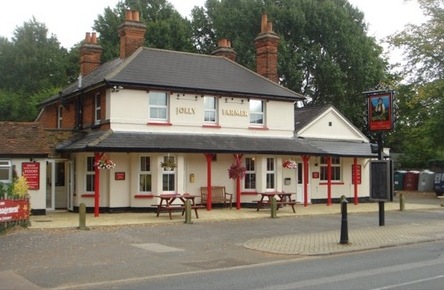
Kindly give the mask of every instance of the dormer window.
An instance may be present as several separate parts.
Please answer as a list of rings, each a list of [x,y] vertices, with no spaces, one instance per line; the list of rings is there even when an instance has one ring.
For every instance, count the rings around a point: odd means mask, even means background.
[[[95,119],[95,124],[100,124],[101,120],[101,97],[100,93],[97,93],[95,96],[95,115],[94,113]]]
[[[259,125],[264,125],[265,107],[264,101],[262,100],[250,100],[249,102],[250,116],[250,125],[256,126]]]
[[[63,106],[59,105],[61,106],[58,106],[57,111],[57,127],[58,129],[62,128],[63,112]]]
[[[149,120],[152,121],[167,121],[168,115],[168,94],[165,92],[154,91],[150,91],[149,94]]]

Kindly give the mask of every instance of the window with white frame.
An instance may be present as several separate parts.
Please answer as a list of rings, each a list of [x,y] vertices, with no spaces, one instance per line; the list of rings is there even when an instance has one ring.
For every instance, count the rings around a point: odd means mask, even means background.
[[[149,94],[149,119],[152,121],[167,121],[168,115],[168,95],[166,92],[154,91],[150,91]]]
[[[152,183],[151,164],[151,160],[149,156],[141,156],[140,158],[139,179],[139,191],[142,193],[148,193],[152,191]]]
[[[0,182],[3,183],[11,183],[12,181],[12,165],[10,160],[0,160]]]
[[[269,189],[275,189],[275,159],[273,158],[267,158],[266,161],[266,188]]]
[[[217,121],[217,98],[213,96],[204,96],[204,122],[207,123],[216,123]]]
[[[255,163],[255,159],[251,157],[247,157],[246,159],[245,157],[245,166],[246,168],[244,180],[244,188],[248,190],[249,189],[254,190],[252,189],[256,189],[256,180]]]
[[[58,106],[57,111],[57,127],[58,129],[62,128],[63,112],[63,106],[59,105],[61,106]]]
[[[97,93],[95,96],[95,115],[94,113],[95,120],[95,124],[99,124],[101,120],[101,97],[100,93]]]
[[[165,167],[163,168],[162,179],[162,190],[165,192],[175,192],[175,167]],[[164,156],[164,163],[171,164],[175,164],[175,160],[174,156]]]
[[[263,100],[251,100],[249,101],[250,119],[250,124],[253,125],[263,125],[265,124],[264,120],[265,112],[265,104]]]
[[[86,192],[94,192],[95,190],[95,168],[94,164],[95,162],[95,158],[92,156],[88,156],[86,162],[86,183],[85,181],[86,187]]]
[[[340,181],[341,179],[341,168],[340,157],[330,157],[331,159],[331,180],[334,181]],[[321,156],[320,169],[320,180],[325,181],[329,180],[328,179],[328,158],[323,156],[322,158]]]

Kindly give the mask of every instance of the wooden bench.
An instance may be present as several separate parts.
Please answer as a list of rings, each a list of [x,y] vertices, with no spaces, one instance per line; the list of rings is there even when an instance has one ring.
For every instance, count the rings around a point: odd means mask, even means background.
[[[212,191],[212,197],[211,202],[212,204],[223,203],[224,206],[229,205],[230,209],[232,208],[232,200],[233,194],[229,193],[226,192],[225,187],[226,186],[213,186],[211,187]],[[208,191],[208,187],[201,187],[201,204],[207,204]]]
[[[184,215],[186,208],[186,206],[182,205],[173,205],[166,207],[167,206],[158,207],[157,214],[157,218],[161,212],[167,212],[169,213],[170,221],[172,218],[172,211],[182,211],[182,216]],[[195,211],[195,214],[196,218],[199,218],[197,209],[203,209],[206,207],[202,205],[192,205],[191,204],[190,209]],[[159,205],[155,205],[153,206],[157,206]]]

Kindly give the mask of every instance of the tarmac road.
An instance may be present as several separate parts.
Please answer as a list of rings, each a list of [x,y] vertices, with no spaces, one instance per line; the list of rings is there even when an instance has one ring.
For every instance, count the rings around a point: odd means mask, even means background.
[[[164,222],[132,225],[112,226],[95,226],[87,230],[79,230],[75,227],[58,227],[46,228],[33,225],[32,229],[23,229],[13,230],[0,238],[0,289],[37,289],[48,288],[67,289],[80,285],[93,285],[102,281],[111,281],[229,267],[262,263],[330,254],[341,253],[444,239],[444,227],[441,223],[444,217],[444,208],[440,206],[440,200],[431,198],[426,201],[422,200],[415,201],[416,207],[412,198],[406,211],[388,210],[385,214],[385,227],[378,226],[378,212],[357,212],[348,214],[349,244],[343,245],[339,244],[340,237],[341,217],[340,213],[295,215],[290,213],[292,209],[279,209],[278,218],[273,219],[264,211],[262,216],[246,219],[222,219],[203,221],[196,221],[192,224],[185,224],[177,219],[172,222]],[[237,213],[226,209],[216,213],[222,216]],[[254,215],[259,214],[253,209],[240,209]],[[367,206],[360,205],[362,210]]]

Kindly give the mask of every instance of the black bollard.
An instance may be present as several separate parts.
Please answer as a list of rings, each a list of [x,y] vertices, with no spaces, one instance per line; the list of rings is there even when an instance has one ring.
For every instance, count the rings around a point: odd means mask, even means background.
[[[384,205],[384,201],[379,201],[379,226],[384,226],[385,224],[385,218]]]
[[[341,229],[340,244],[347,244],[349,243],[348,234],[348,230],[347,211],[347,201],[344,197],[341,202],[341,212],[342,216],[341,221]]]

